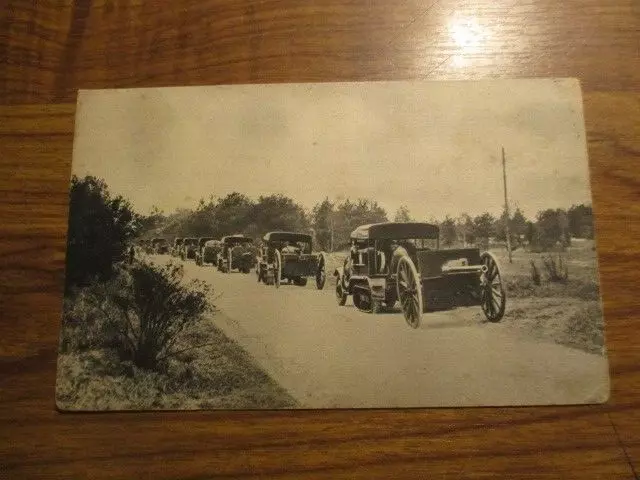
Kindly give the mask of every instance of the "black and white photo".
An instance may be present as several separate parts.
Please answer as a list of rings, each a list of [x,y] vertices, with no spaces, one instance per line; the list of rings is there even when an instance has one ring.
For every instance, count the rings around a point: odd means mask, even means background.
[[[571,78],[461,82],[401,81],[397,82],[249,85],[81,91],[78,98],[71,183],[65,293],[55,402],[61,410],[366,408],[579,404],[605,402],[610,394],[580,83]]]

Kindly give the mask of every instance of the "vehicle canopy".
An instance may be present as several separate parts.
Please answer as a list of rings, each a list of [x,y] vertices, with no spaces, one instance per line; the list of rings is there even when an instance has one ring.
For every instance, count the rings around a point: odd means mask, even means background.
[[[439,230],[438,226],[432,224],[416,222],[408,222],[404,223],[392,222],[382,223],[363,225],[355,229],[351,234],[351,239],[356,240],[392,240],[416,238],[424,238],[437,239],[439,235]]]
[[[265,234],[262,239],[265,243],[267,245],[274,248],[282,248],[287,244],[299,247],[304,253],[310,253],[312,249],[312,236],[308,234],[282,231],[273,231]]]
[[[184,238],[183,245],[197,245],[199,239],[191,237],[186,237],[188,238]]]
[[[253,242],[252,238],[248,237],[243,236],[245,235],[240,234],[236,234],[234,235],[224,236],[221,240],[221,241],[224,245],[228,245],[244,243],[251,243]]]
[[[204,243],[204,247],[218,247],[220,246],[222,242],[219,240],[218,240],[213,239],[209,240]]]
[[[212,237],[200,237],[198,241],[198,246],[201,247],[207,243],[209,241],[215,239]]]
[[[178,246],[182,244],[184,240],[184,238],[180,237],[176,237],[174,241],[174,245]]]
[[[295,243],[296,242],[302,242],[311,243],[312,239],[311,235],[300,233],[280,231],[272,231],[274,232],[269,232],[263,236],[263,240],[267,243],[274,242],[284,242],[286,241]]]

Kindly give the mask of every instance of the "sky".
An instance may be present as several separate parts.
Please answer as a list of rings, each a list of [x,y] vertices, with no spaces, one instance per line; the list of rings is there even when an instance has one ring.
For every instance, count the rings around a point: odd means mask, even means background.
[[[141,214],[156,206],[169,214],[177,208],[195,208],[200,198],[222,197],[236,190],[256,200],[259,195],[287,194],[308,209],[324,199],[365,198],[376,200],[392,216],[404,204],[415,220],[442,219],[446,215],[501,213],[504,202],[501,147],[505,149],[510,209],[518,207],[530,218],[544,208],[567,208],[574,204],[591,202],[581,94],[577,80],[546,80],[492,80],[472,82],[392,82],[252,85],[80,91],[78,101],[73,158],[73,174],[101,176],[113,193],[125,196]]]

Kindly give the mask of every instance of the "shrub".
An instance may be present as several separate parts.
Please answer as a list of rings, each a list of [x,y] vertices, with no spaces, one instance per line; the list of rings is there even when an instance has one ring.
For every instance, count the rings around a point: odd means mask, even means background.
[[[549,255],[550,256],[543,256],[542,261],[546,271],[549,282],[560,282],[565,283],[568,279],[568,266],[564,261],[562,256],[558,254],[557,261],[553,256]]]
[[[193,280],[187,284],[183,284],[183,266],[174,264],[160,265],[149,264],[140,262],[133,265],[127,272],[128,287],[111,299],[121,313],[118,325],[119,350],[123,360],[130,360],[138,367],[150,370],[158,370],[166,359],[176,354],[175,345],[184,329],[193,324],[211,307],[208,301],[209,287],[205,282]]]
[[[137,261],[133,266],[119,268],[111,280],[104,282],[96,282],[67,296],[65,302],[60,348],[62,353],[73,351],[77,352],[95,349],[109,349],[115,351],[122,362],[130,362],[137,367],[149,370],[160,370],[167,359],[179,353],[175,348],[181,334],[198,320],[204,312],[213,307],[208,303],[209,285],[196,280],[183,284],[183,266],[172,264],[160,266]]]

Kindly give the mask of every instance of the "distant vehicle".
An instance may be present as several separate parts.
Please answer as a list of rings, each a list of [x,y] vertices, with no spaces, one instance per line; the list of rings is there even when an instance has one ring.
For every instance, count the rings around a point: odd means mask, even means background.
[[[165,254],[169,253],[169,245],[168,241],[164,238],[152,238],[150,245],[150,249],[152,253],[159,254]]]
[[[216,265],[217,267],[218,261],[218,257],[222,249],[222,242],[219,240],[210,240],[206,242],[203,247],[202,246],[200,257],[196,257],[196,262],[200,261],[199,265],[203,266],[207,264]]]
[[[226,236],[221,239],[222,248],[218,256],[218,270],[224,273],[229,273],[235,269],[243,273],[249,273],[255,264],[256,251],[252,239],[241,234]]]
[[[203,252],[204,246],[208,241],[214,240],[214,238],[212,237],[200,237],[197,243],[197,247],[195,255],[195,263],[198,265],[202,265]]]
[[[175,257],[179,257],[181,253],[182,243],[183,245],[184,238],[180,237],[176,237],[174,241],[173,248],[172,247],[171,255]]]
[[[306,286],[308,277],[314,277],[317,289],[323,289],[326,279],[326,272],[327,258],[325,253],[312,254],[312,237],[307,234],[290,232],[274,231],[264,235],[262,245],[259,250],[256,269],[258,280],[270,285],[280,286],[283,280],[299,286]]]
[[[437,226],[425,223],[380,223],[360,226],[351,233],[352,248],[343,265],[335,270],[337,300],[339,305],[345,305],[348,295],[353,295],[354,306],[362,311],[376,313],[384,307],[392,308],[399,298],[405,319],[411,327],[418,328],[424,312],[431,310],[480,305],[487,319],[492,322],[499,322],[505,313],[506,297],[497,260],[491,253],[481,253],[478,248],[439,249],[439,230]]]
[[[206,242],[215,239],[212,237],[198,237],[197,242],[195,254],[195,263],[200,266],[200,261],[202,253],[202,250]]]
[[[180,254],[180,259],[185,260],[195,259],[198,242],[198,238],[189,237],[185,237],[181,247]]]

